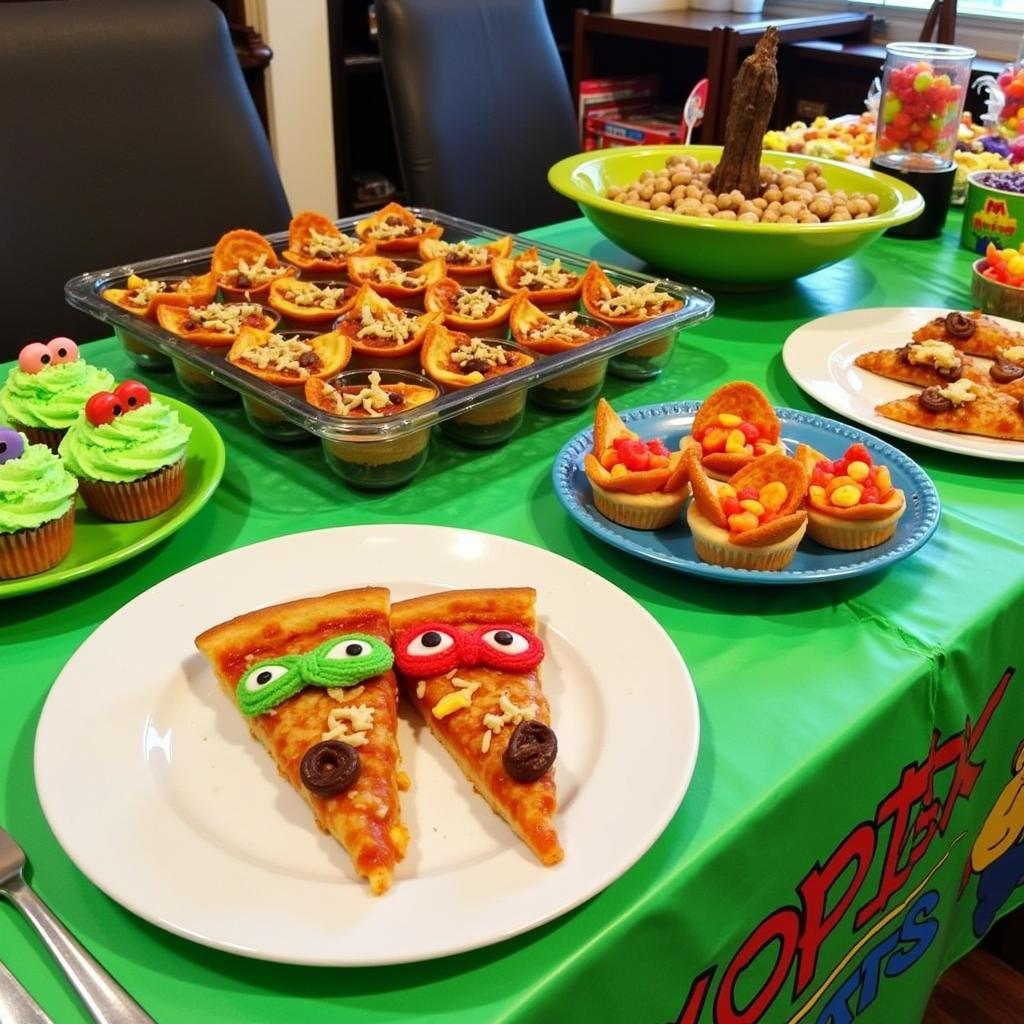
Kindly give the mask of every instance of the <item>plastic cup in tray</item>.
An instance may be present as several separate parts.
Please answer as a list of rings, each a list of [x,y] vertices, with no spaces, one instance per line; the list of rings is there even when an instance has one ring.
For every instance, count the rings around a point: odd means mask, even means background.
[[[678,311],[626,329],[611,331],[606,337],[568,352],[538,357],[531,365],[470,388],[443,391],[436,400],[399,414],[377,418],[344,418],[308,405],[300,388],[282,388],[266,382],[227,361],[227,348],[210,348],[185,341],[154,323],[103,299],[101,293],[108,287],[121,287],[131,272],[146,278],[174,278],[207,272],[213,247],[83,274],[67,282],[64,290],[69,304],[110,325],[143,370],[172,365],[189,380],[209,382],[211,396],[220,401],[234,393],[243,399],[252,424],[270,437],[300,439],[305,433],[329,441],[392,442],[401,437],[422,434],[424,428],[460,417],[463,421],[484,404],[539,387],[540,397],[550,391],[548,383],[588,377],[603,379],[603,364],[611,373],[630,379],[646,379],[657,375],[670,359],[677,331],[709,318],[715,306],[712,297],[700,289],[660,279],[657,286],[685,303]],[[417,216],[444,226],[444,240],[486,242],[503,236],[503,232],[427,209],[412,208]],[[515,235],[513,255],[535,246],[545,263],[557,258],[566,267],[582,275],[590,261],[584,256]],[[648,275],[601,264],[614,281],[637,286],[655,279]],[[311,325],[283,317],[276,330],[285,335],[308,331]],[[278,253],[287,246],[287,231],[265,236]],[[352,234],[358,216],[335,221],[341,230]],[[422,308],[422,298],[399,303],[409,308]],[[309,280],[323,279],[322,271],[298,275]],[[464,282],[471,288],[488,282],[475,280]],[[380,370],[388,367],[388,359],[381,360]],[[480,333],[493,339],[494,330]],[[600,383],[589,397],[589,402],[600,389]],[[499,337],[510,337],[506,327]]]

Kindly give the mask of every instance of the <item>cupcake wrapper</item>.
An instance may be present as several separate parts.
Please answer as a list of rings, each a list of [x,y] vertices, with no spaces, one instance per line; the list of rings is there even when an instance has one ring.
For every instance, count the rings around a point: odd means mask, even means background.
[[[176,463],[136,481],[128,482],[113,482],[86,480],[79,480],[79,490],[85,502],[92,512],[101,517],[116,522],[131,522],[151,518],[163,512],[177,501],[183,492],[185,459],[181,459]]]
[[[67,431],[63,429],[39,428],[16,423],[13,428],[25,434],[30,443],[44,444],[56,454],[60,443]]]
[[[33,529],[26,529],[0,535],[0,579],[14,579],[37,574],[54,567],[65,558],[71,547],[74,527],[75,507],[73,500],[70,509],[60,517]]]
[[[725,546],[713,543],[694,535],[693,539],[695,552],[702,561],[726,567],[766,571],[777,571],[783,569],[792,561],[797,549],[797,542],[790,548],[780,550],[734,545]]]
[[[595,507],[605,516],[618,524],[631,528],[645,530],[653,530],[663,528],[678,521],[688,490],[683,491],[678,502],[667,506],[647,506],[631,504],[616,500],[615,494],[594,488],[593,497]]]
[[[820,544],[831,549],[849,551],[864,550],[881,544],[889,540],[895,533],[897,523],[875,528],[870,522],[863,523],[862,528],[854,531],[834,527],[815,518],[808,518],[808,533],[811,538]]]

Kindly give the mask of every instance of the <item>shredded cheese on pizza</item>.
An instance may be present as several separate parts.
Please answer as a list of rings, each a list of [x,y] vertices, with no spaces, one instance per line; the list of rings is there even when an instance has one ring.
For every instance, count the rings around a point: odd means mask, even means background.
[[[359,249],[363,243],[358,239],[342,233],[336,235],[318,232],[315,228],[310,228],[308,237],[302,247],[302,251],[307,255],[315,259],[328,260],[335,260],[339,257],[344,257]]]
[[[945,387],[939,389],[939,393],[958,407],[976,400],[978,396],[977,385],[972,381],[966,378],[962,379],[952,383]]]
[[[953,345],[946,342],[934,340],[929,340],[924,342],[910,345],[907,356],[909,363],[919,365],[930,365],[937,369],[953,370],[960,362],[959,354]]]
[[[167,290],[169,285],[166,282],[157,280],[145,280],[141,286],[129,292],[126,300],[132,305],[143,307],[147,307],[154,296]]]
[[[387,816],[387,807],[382,800],[373,793],[362,790],[356,790],[349,793],[349,799],[353,805],[359,809],[371,814],[376,818],[382,820]]]
[[[456,689],[443,697],[432,707],[432,713],[436,719],[441,719],[459,710],[470,707],[472,703],[473,696],[481,684],[477,682],[468,681],[455,677],[451,680]]]
[[[499,303],[492,293],[485,287],[480,287],[473,289],[464,289],[455,297],[452,311],[460,316],[472,319],[483,319],[492,314]]]
[[[392,343],[399,345],[407,342],[414,332],[415,318],[405,316],[401,313],[386,309],[374,311],[370,306],[362,306],[360,319],[361,325],[356,336],[361,339],[374,339],[380,342]]]
[[[672,295],[657,290],[657,282],[652,281],[639,286],[620,285],[612,289],[606,284],[602,284],[600,290],[601,296],[597,303],[598,310],[605,315],[614,318],[626,316],[647,318],[657,315],[673,302]]]
[[[365,689],[364,685],[347,688],[343,687],[331,688],[327,688],[326,693],[333,699],[341,703],[345,703],[349,700],[354,700],[361,696]]]
[[[1013,346],[1002,349],[999,353],[1002,358],[1010,362],[1024,365],[1024,346]]]
[[[394,215],[389,215],[375,223],[367,229],[366,234],[372,238],[386,241],[421,233],[427,226],[426,222],[414,217],[412,225]]]
[[[502,692],[499,698],[499,704],[500,712],[494,712],[484,715],[483,722],[486,731],[481,742],[481,752],[486,754],[489,749],[492,736],[499,734],[509,724],[517,725],[522,721],[533,721],[536,716],[536,707],[531,704],[520,706],[513,702],[507,690]]]
[[[399,267],[391,269],[385,265],[375,264],[370,271],[370,277],[377,284],[408,289],[415,289],[423,286],[423,281],[407,271]]]
[[[445,242],[439,241],[431,248],[433,253],[444,256],[447,262],[452,263],[480,266],[487,264],[491,255],[490,251],[481,246],[477,246],[464,240],[457,242]]]
[[[462,344],[452,350],[449,358],[454,366],[462,373],[483,372],[499,366],[508,366],[511,362],[508,351],[498,346],[488,344],[477,338],[472,338],[469,343]]]
[[[323,395],[334,403],[336,413],[340,415],[349,415],[360,408],[373,418],[384,415],[382,410],[392,405],[390,394],[380,386],[381,374],[375,370],[369,374],[368,385],[357,391],[349,393],[339,391],[329,384],[324,384]]]
[[[571,343],[579,343],[591,340],[592,335],[575,324],[579,314],[574,311],[563,311],[542,325],[530,328],[527,335],[530,342],[541,342],[553,340],[560,340]]]
[[[288,302],[301,307],[314,307],[326,310],[337,310],[344,300],[345,285],[334,287],[321,287],[311,282],[296,282],[282,288],[283,296]]]
[[[343,706],[331,709],[328,715],[326,729],[322,734],[322,740],[340,740],[354,747],[364,746],[368,741],[366,733],[372,729],[375,709],[368,705],[360,704]]]
[[[253,303],[213,303],[202,307],[189,306],[186,326],[219,333],[237,334],[246,318],[257,317],[262,324],[264,312],[260,305]]]
[[[245,288],[261,285],[288,272],[286,267],[267,267],[268,254],[262,252],[251,265],[244,257],[240,257],[236,268],[225,271],[222,276],[236,279],[236,287]],[[249,283],[242,283],[241,278],[245,279]]]
[[[262,370],[271,369],[278,372],[290,369],[303,379],[309,377],[309,371],[303,364],[303,357],[310,353],[316,354],[308,342],[295,336],[288,338],[271,333],[264,344],[250,348],[244,354],[245,360]]]
[[[560,259],[555,258],[550,265],[545,265],[540,259],[522,260],[518,263],[521,273],[517,283],[517,287],[525,287],[534,290],[565,288],[573,284],[577,276],[571,272],[562,270]]]

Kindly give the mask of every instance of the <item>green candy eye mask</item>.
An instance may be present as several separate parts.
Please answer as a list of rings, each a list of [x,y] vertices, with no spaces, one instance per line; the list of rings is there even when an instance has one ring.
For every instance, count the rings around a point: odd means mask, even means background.
[[[236,695],[242,715],[250,717],[265,713],[308,686],[330,688],[354,686],[391,668],[394,657],[391,648],[377,637],[360,633],[352,633],[332,638],[304,655],[286,655],[256,663],[245,672],[237,684]]]

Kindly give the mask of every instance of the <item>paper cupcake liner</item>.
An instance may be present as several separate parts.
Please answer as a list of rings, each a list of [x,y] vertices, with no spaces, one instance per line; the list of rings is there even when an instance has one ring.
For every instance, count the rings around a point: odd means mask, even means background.
[[[65,558],[71,547],[74,527],[75,505],[73,499],[70,508],[60,517],[35,528],[0,534],[0,579],[14,579],[38,574],[54,567]]]
[[[34,444],[39,443],[44,444],[56,454],[60,443],[66,433],[66,429],[57,429],[33,427],[22,424],[12,424],[13,428],[25,434],[29,442]]]
[[[849,524],[839,527],[823,521],[818,517],[808,517],[808,533],[811,538],[823,546],[836,550],[851,551],[862,550],[879,545],[891,539],[895,532],[897,523],[893,522],[882,526],[866,521],[859,522],[856,529],[851,529]]]
[[[769,548],[749,547],[731,544],[727,546],[712,542],[695,534],[693,538],[695,552],[702,561],[726,567],[765,571],[777,571],[785,568],[792,560],[796,552],[802,530],[794,535],[793,546],[780,549],[774,545]]]
[[[645,530],[653,530],[663,528],[675,522],[679,519],[689,488],[685,488],[680,492],[678,500],[668,504],[646,504],[637,501],[639,495],[620,495],[614,492],[610,492],[592,485],[594,505],[604,516],[621,525],[631,528]]]
[[[151,518],[161,513],[175,503],[181,495],[184,487],[184,458],[175,463],[143,478],[129,482],[110,482],[80,479],[79,490],[87,506],[98,516],[116,522],[131,522]]]

